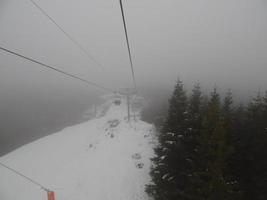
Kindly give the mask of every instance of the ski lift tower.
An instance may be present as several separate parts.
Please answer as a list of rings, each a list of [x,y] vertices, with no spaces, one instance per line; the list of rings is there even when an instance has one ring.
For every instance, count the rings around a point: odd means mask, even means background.
[[[137,94],[137,90],[134,88],[122,88],[121,90],[120,88],[119,94],[124,95],[126,96],[127,104],[127,110],[128,118],[128,122],[130,122],[130,97]]]

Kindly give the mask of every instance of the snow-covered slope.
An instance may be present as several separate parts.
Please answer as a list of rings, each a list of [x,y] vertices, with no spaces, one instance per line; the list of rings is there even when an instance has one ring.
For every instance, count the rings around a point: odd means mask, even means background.
[[[146,184],[150,181],[149,170],[151,164],[150,159],[153,155],[153,126],[138,119],[128,124],[126,116],[126,104],[123,100],[121,105],[115,105],[111,100],[104,104],[107,109],[104,116],[91,120],[85,123],[73,126],[24,146],[0,158],[0,161],[30,177],[55,192],[56,196],[56,200],[138,200],[149,199],[144,190]],[[38,187],[30,183],[0,166],[0,200],[47,200],[46,193]]]

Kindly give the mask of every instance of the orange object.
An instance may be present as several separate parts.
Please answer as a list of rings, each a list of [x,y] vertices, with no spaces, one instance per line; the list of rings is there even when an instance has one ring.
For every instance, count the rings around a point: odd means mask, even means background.
[[[55,195],[53,191],[47,191],[48,200],[55,200]]]

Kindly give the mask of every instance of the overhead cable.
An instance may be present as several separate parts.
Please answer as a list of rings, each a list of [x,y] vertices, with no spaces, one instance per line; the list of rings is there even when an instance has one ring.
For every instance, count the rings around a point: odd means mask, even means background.
[[[131,68],[132,77],[135,89],[136,89],[136,82],[134,70],[133,65],[131,52],[129,42],[127,30],[126,21],[125,19],[123,7],[122,0],[119,0],[120,4],[121,11],[123,22],[125,34],[127,45],[129,58],[130,62]]]
[[[89,85],[97,87],[103,90],[109,91],[113,92],[114,91],[109,88],[105,87],[93,82],[87,80],[79,77],[77,76],[64,71],[56,68],[50,65],[42,63],[43,62],[37,61],[37,60],[23,55],[18,53],[5,48],[0,46],[0,50],[4,51],[8,53],[24,59],[37,64],[51,70],[55,71],[59,73],[64,74],[64,75],[72,78],[83,82]]]
[[[27,180],[33,184],[39,186],[41,189],[46,191],[48,192],[51,191],[36,181],[31,178],[29,178],[29,177],[25,175],[20,172],[19,172],[16,170],[0,162],[0,165],[3,167],[16,174]]]
[[[89,53],[88,52],[75,38],[68,33],[49,15],[48,14],[43,8],[34,1],[32,0],[29,1],[45,16],[62,32],[74,45],[78,47],[80,51],[81,51],[90,59],[96,64],[102,68],[102,69],[106,68],[97,60]]]

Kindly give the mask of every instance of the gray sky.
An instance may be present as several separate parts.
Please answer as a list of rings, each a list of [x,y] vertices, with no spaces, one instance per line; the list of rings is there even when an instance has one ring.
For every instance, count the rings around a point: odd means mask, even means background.
[[[138,86],[153,86],[163,87],[172,86],[179,75],[188,85],[193,81],[199,80],[204,87],[213,87],[215,83],[222,88],[231,88],[245,92],[267,89],[267,4],[265,0],[130,0],[124,0],[125,13],[127,22],[135,72]],[[94,57],[106,67],[102,69],[84,55],[45,17],[33,6],[29,0],[0,0],[0,45],[41,61],[100,84],[114,88],[131,86],[130,68],[118,0],[34,0],[71,35],[77,39]],[[87,87],[82,84],[64,77],[53,72],[47,71],[36,65],[7,54],[0,51],[0,89],[6,93],[11,90],[29,89],[38,90],[51,87],[78,89]]]

